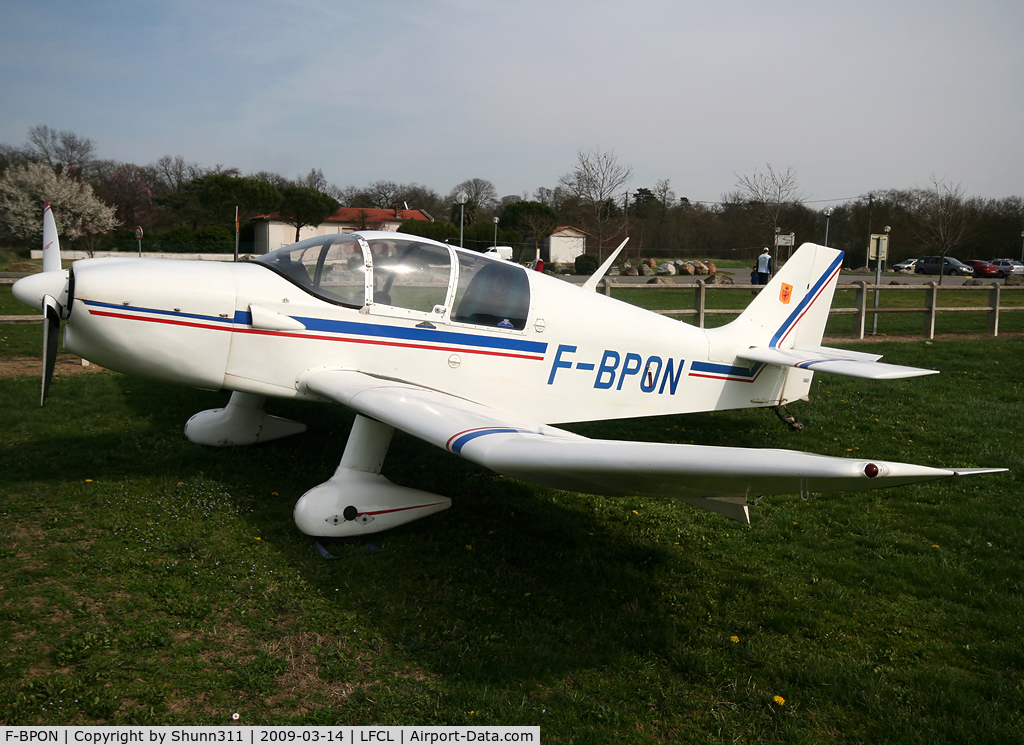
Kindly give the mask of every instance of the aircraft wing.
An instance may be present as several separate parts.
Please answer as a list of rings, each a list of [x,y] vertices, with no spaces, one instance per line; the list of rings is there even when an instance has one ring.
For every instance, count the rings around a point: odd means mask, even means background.
[[[749,523],[747,499],[765,494],[821,492],[872,489],[1003,469],[941,469],[909,464],[830,457],[794,451],[592,439],[491,409],[461,398],[400,381],[378,378],[352,370],[311,370],[299,378],[300,389],[347,406],[362,414],[404,431],[497,472],[543,486],[602,495],[672,497]]]
[[[869,379],[894,379],[936,374],[938,371],[878,362],[882,355],[877,355],[819,346],[806,346],[786,349],[774,347],[752,347],[739,353],[740,358],[774,365],[799,368]]]

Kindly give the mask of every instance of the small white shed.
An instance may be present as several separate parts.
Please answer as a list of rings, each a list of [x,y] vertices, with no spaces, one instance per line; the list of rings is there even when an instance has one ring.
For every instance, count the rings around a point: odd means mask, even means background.
[[[586,241],[587,233],[571,226],[560,226],[549,236],[549,262],[559,264],[573,264],[576,258],[586,252]]]

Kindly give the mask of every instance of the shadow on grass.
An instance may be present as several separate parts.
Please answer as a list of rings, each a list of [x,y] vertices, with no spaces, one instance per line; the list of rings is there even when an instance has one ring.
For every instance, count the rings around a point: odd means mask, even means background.
[[[669,548],[650,544],[637,508],[644,500],[593,501],[579,495],[534,488],[487,471],[397,431],[383,473],[397,483],[449,496],[454,504],[448,512],[371,537],[385,553],[325,563],[315,552],[312,540],[300,536],[291,518],[291,508],[304,491],[330,477],[343,451],[353,414],[339,407],[271,401],[268,410],[309,424],[304,435],[253,447],[217,449],[192,445],[182,434],[183,423],[197,410],[224,405],[226,394],[191,391],[113,375],[60,381],[42,412],[28,412],[21,426],[28,431],[46,422],[54,437],[25,439],[7,449],[8,479],[40,489],[56,482],[77,481],[173,482],[203,477],[215,480],[231,493],[255,495],[245,519],[252,524],[252,533],[274,543],[320,594],[368,622],[411,662],[434,672],[484,684],[563,677],[574,670],[614,664],[624,652],[633,655],[661,654],[674,630],[659,610],[658,568],[665,565]],[[14,381],[7,394],[32,398],[35,381]],[[689,510],[681,505],[665,504],[661,509]]]

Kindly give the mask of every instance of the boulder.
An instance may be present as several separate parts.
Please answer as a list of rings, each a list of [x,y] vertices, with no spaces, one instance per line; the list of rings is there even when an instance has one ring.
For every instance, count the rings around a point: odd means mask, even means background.
[[[735,283],[731,277],[725,274],[715,273],[704,280],[706,285],[716,284],[719,285],[734,285]]]
[[[670,285],[675,284],[674,281],[663,276],[654,277],[648,280],[646,284],[666,285]]]
[[[676,275],[677,271],[675,265],[669,262],[667,262],[662,264],[657,267],[657,274],[664,276],[672,276]]]
[[[679,273],[691,276],[695,275],[695,268],[692,262],[685,262],[679,269]]]
[[[641,274],[644,276],[655,276],[655,271],[645,260],[644,264],[640,268]]]
[[[1005,286],[1020,286],[1024,285],[1024,275],[1012,274],[1006,276],[1005,282]]]
[[[639,276],[639,270],[635,267],[628,267],[624,273],[627,276]]]

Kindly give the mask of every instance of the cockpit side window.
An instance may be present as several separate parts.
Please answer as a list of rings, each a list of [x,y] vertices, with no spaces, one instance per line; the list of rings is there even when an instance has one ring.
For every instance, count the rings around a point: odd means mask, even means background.
[[[393,239],[374,239],[369,242],[373,267],[373,304],[424,312],[433,312],[436,307],[445,307],[452,271],[449,250],[444,247],[397,238]]]
[[[365,303],[365,262],[360,244],[355,237],[345,234],[321,236],[287,246],[258,258],[253,262],[265,265],[305,290],[322,299],[350,307],[361,308]]]
[[[525,272],[521,267],[507,262],[489,259],[476,255],[459,252],[460,275],[454,311],[451,318],[456,322],[521,330],[525,328],[530,305],[530,294],[529,281]]]

